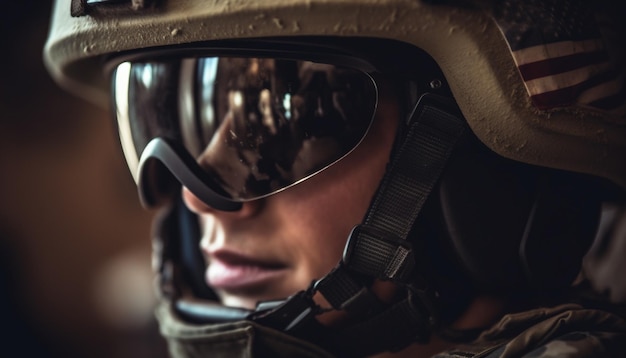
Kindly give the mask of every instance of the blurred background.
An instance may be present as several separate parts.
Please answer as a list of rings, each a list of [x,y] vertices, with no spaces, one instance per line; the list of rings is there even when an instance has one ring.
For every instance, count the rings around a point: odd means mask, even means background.
[[[48,28],[51,1],[14,1],[2,0],[1,16],[0,137],[0,328],[0,339],[3,357],[165,357],[165,346],[158,333],[153,316],[154,297],[150,264],[150,214],[139,207],[136,190],[119,149],[112,118],[105,109],[95,107],[63,92],[50,79],[42,64],[42,51]]]

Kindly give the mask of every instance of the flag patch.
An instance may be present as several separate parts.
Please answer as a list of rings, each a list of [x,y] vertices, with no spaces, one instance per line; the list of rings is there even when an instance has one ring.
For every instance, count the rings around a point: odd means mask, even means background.
[[[579,0],[507,0],[498,1],[494,13],[495,18],[508,43],[511,52],[532,102],[538,108],[544,110],[575,105],[595,108],[622,117],[626,116],[626,93],[624,75],[623,63],[613,56],[603,36],[602,22],[591,16],[594,10],[592,2]]]

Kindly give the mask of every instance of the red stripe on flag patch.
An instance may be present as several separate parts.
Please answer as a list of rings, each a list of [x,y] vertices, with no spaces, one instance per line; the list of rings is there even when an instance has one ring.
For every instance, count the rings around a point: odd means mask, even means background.
[[[589,53],[579,53],[567,56],[546,59],[521,65],[518,67],[525,82],[526,81],[566,72],[607,61],[609,58],[606,51],[597,51]]]

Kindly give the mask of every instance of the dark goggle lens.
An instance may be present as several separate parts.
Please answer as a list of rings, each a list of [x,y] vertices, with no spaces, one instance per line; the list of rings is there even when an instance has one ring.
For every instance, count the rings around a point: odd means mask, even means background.
[[[145,62],[126,62],[117,66],[113,80],[114,100],[121,142],[130,169],[137,181],[140,158],[148,143],[156,137],[179,143],[230,199],[241,201],[256,199],[280,191],[313,175],[339,160],[356,147],[365,136],[374,116],[377,97],[376,87],[370,75],[358,70],[308,61],[261,58],[208,57],[204,58],[168,59]]]

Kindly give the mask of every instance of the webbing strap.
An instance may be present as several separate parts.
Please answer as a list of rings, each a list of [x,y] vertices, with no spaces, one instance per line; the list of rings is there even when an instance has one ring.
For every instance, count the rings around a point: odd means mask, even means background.
[[[340,307],[350,311],[345,303],[367,297],[363,292],[368,290],[364,280],[352,278],[361,275],[408,284],[414,273],[414,259],[411,244],[406,239],[425,202],[439,178],[457,142],[467,127],[455,103],[445,98],[427,94],[422,97],[411,117],[405,139],[394,155],[362,225],[353,230],[346,248],[342,265],[338,266],[333,274],[322,279],[316,288],[328,299],[335,308]],[[361,322],[344,330],[340,335],[342,344],[347,344],[365,354],[375,353],[383,349],[377,342],[386,345],[402,346],[410,342],[428,337],[432,318],[431,303],[427,297],[415,297],[415,292],[408,292],[404,300]]]
[[[411,118],[405,140],[394,155],[362,225],[355,228],[349,239],[344,256],[345,267],[350,271],[364,274],[378,278],[402,282],[408,278],[413,268],[413,255],[410,244],[405,240],[425,201],[439,178],[456,143],[465,130],[465,125],[459,110],[451,100],[426,93],[420,100]],[[337,296],[334,289],[341,290],[345,301],[353,294],[357,294],[362,287],[356,285],[346,286],[342,283],[325,282],[319,288],[324,296]],[[336,276],[325,277],[322,281],[334,281]],[[347,289],[352,289],[352,293],[347,293]]]
[[[382,307],[382,303],[378,299],[367,287],[363,281],[358,278],[352,273],[348,272],[343,265],[339,265],[315,285],[315,290],[321,292],[326,300],[330,303],[332,307],[338,310],[343,310],[357,314],[366,314],[371,311],[375,311]]]
[[[438,180],[453,149],[466,127],[460,113],[451,113],[449,109],[457,107],[449,103],[440,103],[444,99],[430,95],[423,95],[413,115],[416,118],[410,126],[405,142],[395,157],[390,168],[384,177],[378,192],[366,216],[364,223],[382,230],[401,238],[406,238],[425,201]]]
[[[408,282],[413,271],[414,265],[414,260],[412,248],[409,242],[401,238],[392,236],[390,233],[378,231],[369,226],[360,225],[354,228],[349,238],[344,252],[343,261],[344,265],[352,271],[357,272],[372,277],[404,283]]]
[[[341,305],[357,292],[360,290],[363,284],[357,280],[341,266],[338,266],[317,283],[315,289],[323,294],[326,300],[336,309],[342,309]]]

